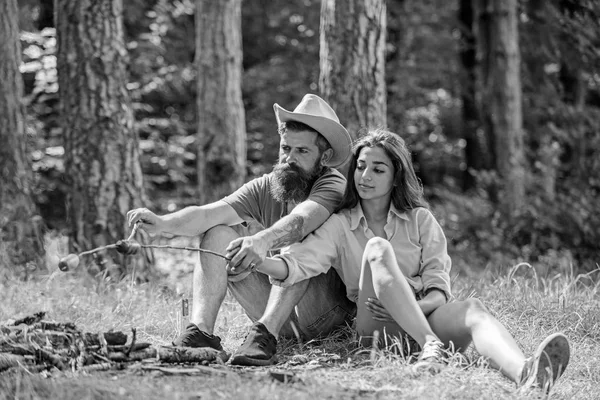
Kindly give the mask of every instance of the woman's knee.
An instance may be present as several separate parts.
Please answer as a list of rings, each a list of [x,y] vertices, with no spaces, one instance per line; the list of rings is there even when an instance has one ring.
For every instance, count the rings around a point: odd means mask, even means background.
[[[462,304],[464,308],[463,312],[465,316],[465,320],[467,325],[472,326],[478,324],[486,319],[491,317],[487,309],[483,303],[479,299],[475,298],[470,298],[463,301]]]
[[[378,261],[384,260],[391,255],[393,255],[393,249],[389,241],[380,237],[374,237],[369,240],[365,246],[364,255],[367,261],[371,264],[379,264]]]

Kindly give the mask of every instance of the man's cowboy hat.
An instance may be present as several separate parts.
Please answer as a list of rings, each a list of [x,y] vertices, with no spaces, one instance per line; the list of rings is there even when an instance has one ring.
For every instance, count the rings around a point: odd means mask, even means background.
[[[324,100],[317,96],[312,94],[306,94],[298,106],[291,112],[286,110],[277,104],[273,105],[278,125],[284,122],[291,121],[297,121],[305,124],[312,128],[325,137],[333,150],[333,156],[325,165],[332,167],[337,167],[343,164],[349,158],[351,151],[351,138],[347,130],[340,124],[339,119],[333,110]]]

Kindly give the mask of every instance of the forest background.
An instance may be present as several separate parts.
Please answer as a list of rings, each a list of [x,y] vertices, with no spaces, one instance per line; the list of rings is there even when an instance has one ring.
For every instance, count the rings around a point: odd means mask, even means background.
[[[586,273],[597,268],[600,245],[600,45],[599,2],[558,0],[549,1],[521,0],[517,2],[520,91],[522,98],[523,173],[520,179],[525,191],[525,201],[513,216],[502,211],[502,199],[507,197],[495,166],[486,163],[490,151],[472,144],[487,138],[485,109],[474,85],[481,63],[476,50],[477,42],[486,39],[476,30],[471,1],[387,1],[385,55],[385,97],[387,120],[379,123],[400,134],[409,144],[429,201],[446,233],[455,267],[466,272],[507,268],[521,261],[529,262],[547,277],[556,272]],[[197,70],[194,65],[196,50],[194,20],[195,4],[190,0],[123,1],[123,21],[127,58],[127,90],[131,98],[134,121],[132,131],[139,136],[139,160],[144,179],[144,206],[163,214],[198,202],[210,189],[211,179],[199,186],[197,159],[198,143]],[[269,171],[276,160],[279,140],[272,108],[273,102],[292,110],[305,93],[319,93],[321,2],[309,0],[242,1],[243,76],[241,80],[246,140],[245,181]],[[33,171],[30,190],[37,212],[33,220],[45,232],[72,237],[73,229],[69,196],[74,189],[65,171],[65,154],[69,149],[60,114],[56,49],[57,45],[53,0],[22,0],[18,1],[25,111],[26,164]],[[32,270],[31,257],[21,258],[19,263],[2,256],[2,262],[18,275],[27,276]],[[17,207],[6,194],[2,200],[5,216]],[[5,225],[4,238],[11,236]],[[214,180],[224,179],[217,173]]]

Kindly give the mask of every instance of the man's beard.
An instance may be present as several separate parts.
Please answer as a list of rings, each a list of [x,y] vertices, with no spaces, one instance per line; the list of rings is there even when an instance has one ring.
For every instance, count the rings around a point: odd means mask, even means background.
[[[306,172],[297,166],[279,162],[274,166],[270,188],[270,192],[276,201],[284,203],[289,201],[299,203],[307,199],[309,195],[313,185],[322,173],[323,169],[319,165],[319,161],[314,165],[310,172]]]

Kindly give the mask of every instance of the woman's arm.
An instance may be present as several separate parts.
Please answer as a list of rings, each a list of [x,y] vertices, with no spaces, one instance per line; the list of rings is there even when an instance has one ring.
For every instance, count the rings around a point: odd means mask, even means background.
[[[288,277],[289,273],[289,269],[287,263],[283,259],[277,258],[267,257],[255,270],[269,276],[277,280],[284,281]]]
[[[446,238],[441,227],[429,210],[425,209],[419,209],[418,214],[418,219],[420,236],[421,252],[421,263],[419,271],[423,285],[423,289],[427,294],[431,289],[436,289],[444,293],[447,301],[451,298],[450,279],[449,273],[451,268],[451,260],[447,252],[447,247]]]

